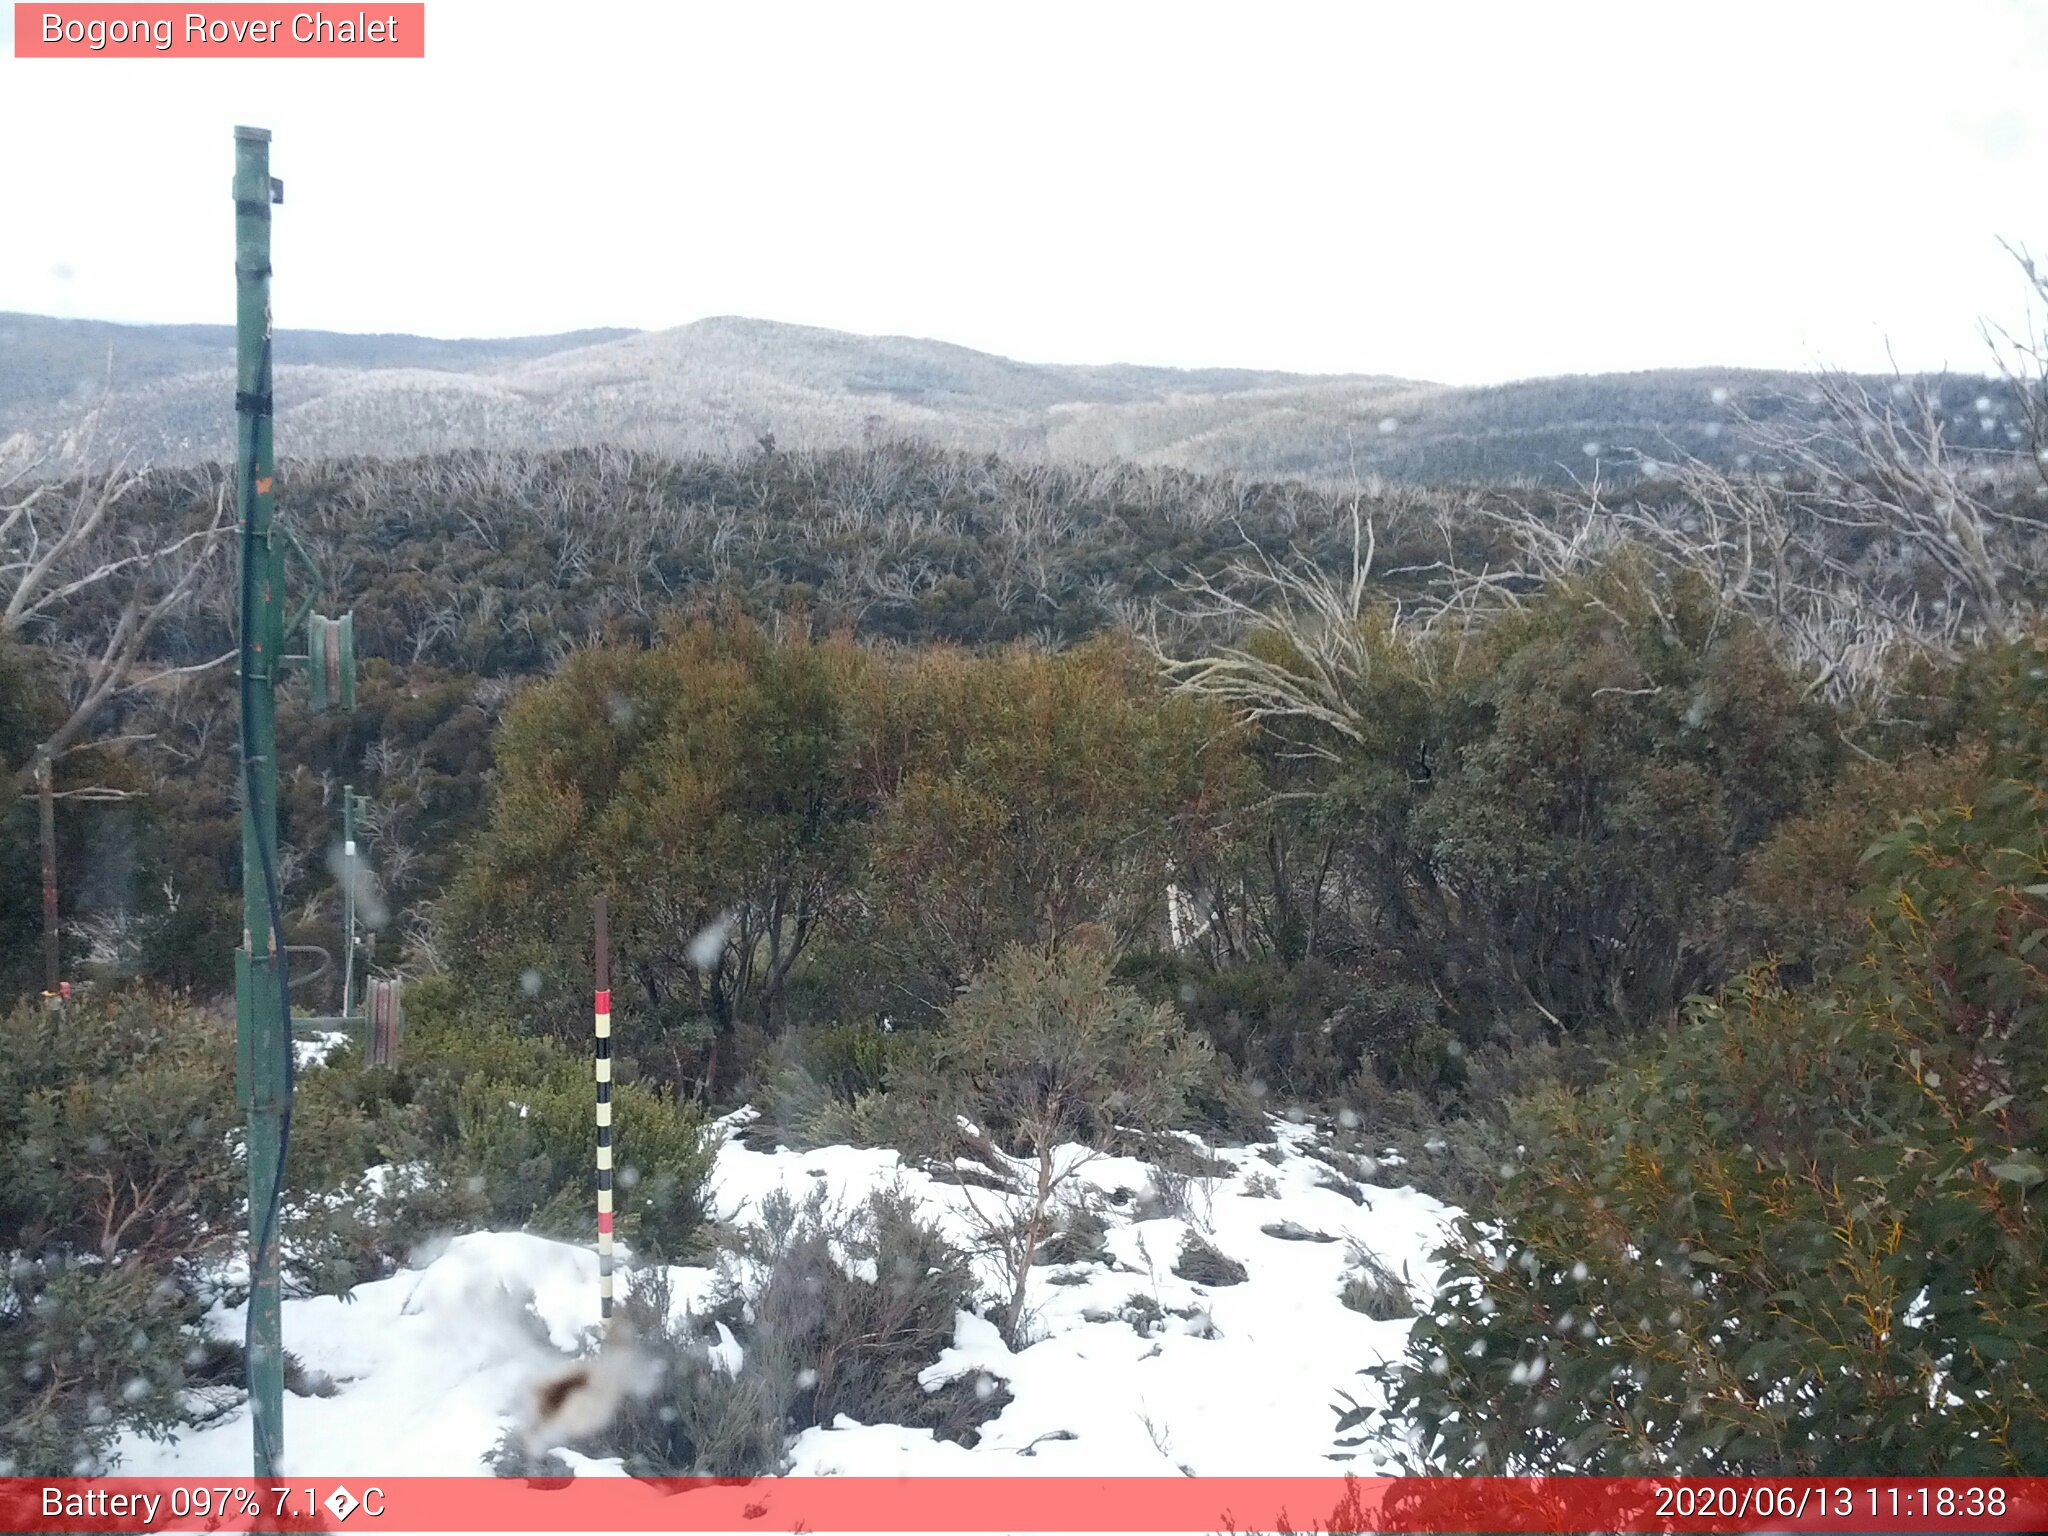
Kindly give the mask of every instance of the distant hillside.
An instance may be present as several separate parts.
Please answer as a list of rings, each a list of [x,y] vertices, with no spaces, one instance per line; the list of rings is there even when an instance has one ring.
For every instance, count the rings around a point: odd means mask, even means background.
[[[1027,364],[939,342],[846,333],[739,318],[715,318],[660,332],[595,331],[491,341],[284,331],[275,338],[279,450],[293,456],[401,456],[464,447],[556,448],[610,442],[674,452],[739,450],[770,434],[786,446],[837,447],[898,436],[1031,459],[1125,461],[1270,477],[1342,480],[1373,474],[1404,481],[1548,480],[1683,452],[1722,462],[1739,450],[1726,428],[1736,406],[1756,416],[1801,409],[1809,386],[1801,374],[1706,369],[1552,379],[1468,389],[1379,376]],[[232,327],[130,326],[0,313],[0,437],[61,435],[109,384],[109,439],[161,463],[223,457],[231,450]],[[1979,423],[1974,401],[2004,392],[1993,380],[1947,379],[1943,397],[1970,442],[2007,447],[2007,418],[1995,411]]]

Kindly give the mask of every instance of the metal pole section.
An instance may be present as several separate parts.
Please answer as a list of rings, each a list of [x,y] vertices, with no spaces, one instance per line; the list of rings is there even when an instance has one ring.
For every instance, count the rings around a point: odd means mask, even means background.
[[[270,289],[271,205],[282,191],[269,175],[269,131],[238,126],[234,185],[237,316],[237,487],[241,559],[240,658],[243,777],[243,942],[236,954],[238,1021],[238,1079],[249,1118],[250,1272],[247,1360],[256,1478],[276,1477],[283,1448],[283,1389],[278,1238],[281,1172],[288,1129],[292,1071],[286,967],[277,909],[275,691],[283,649],[283,543],[273,537],[274,494]]]
[[[598,1222],[598,1256],[601,1318],[609,1322],[613,1304],[613,1160],[611,1106],[611,1010],[610,1006],[608,920],[606,897],[600,892],[595,899],[595,945],[596,986],[594,1007],[596,1110],[596,1179]]]
[[[357,848],[354,822],[356,799],[351,785],[345,785],[343,811],[343,880],[345,959],[340,1013],[345,1019],[353,1014],[353,997],[352,984],[356,955],[356,925],[355,916],[357,873]]]
[[[54,1006],[60,995],[61,968],[56,866],[53,777],[53,759],[47,747],[37,747],[36,772],[38,788],[43,914],[43,941],[46,978],[44,996],[49,1005]]]

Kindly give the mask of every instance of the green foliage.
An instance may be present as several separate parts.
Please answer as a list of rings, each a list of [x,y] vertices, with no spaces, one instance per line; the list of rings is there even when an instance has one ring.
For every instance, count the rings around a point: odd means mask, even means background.
[[[595,1206],[591,1183],[594,1090],[588,1063],[562,1059],[538,1079],[514,1081],[488,1075],[472,1076],[462,1084],[456,1104],[457,1152],[465,1177],[478,1181],[491,1221],[585,1240],[595,1233]],[[685,1255],[704,1219],[704,1188],[717,1149],[698,1107],[637,1085],[619,1084],[613,1090],[617,1211],[621,1237],[646,1254]]]
[[[1192,1094],[1207,1075],[1209,1051],[1168,1006],[1151,1003],[1113,981],[1107,951],[1084,943],[1049,954],[1014,946],[974,980],[949,1008],[934,1042],[937,1072],[959,1086],[979,1129],[1013,1154],[1040,1157],[1062,1142],[1078,1142],[1104,1150],[1135,1150],[1151,1135],[1186,1119]]]
[[[822,630],[853,626],[869,641],[1011,642],[1038,635],[1071,642],[1103,628],[1116,601],[1167,588],[1166,572],[1234,545],[1238,526],[1318,529],[1328,518],[1329,496],[1295,485],[1242,488],[1169,472],[1024,469],[902,444],[867,452],[676,459],[620,451],[438,456],[392,464],[360,459],[286,466],[282,486],[296,526],[327,565],[334,606],[355,612],[362,671],[354,715],[308,716],[294,687],[280,695],[280,812],[293,940],[334,945],[336,910],[327,858],[337,834],[334,793],[345,781],[371,796],[374,827],[364,843],[396,913],[437,897],[489,810],[487,741],[499,706],[520,680],[550,672],[565,655],[603,643],[632,648],[660,640],[678,617],[739,606],[760,622],[809,611]],[[218,669],[189,677],[174,696],[149,690],[119,700],[107,727],[155,737],[142,754],[148,796],[124,808],[109,908],[130,914],[116,972],[199,989],[221,985],[240,926],[233,676]],[[232,647],[232,561],[206,574],[194,603],[159,629],[151,663],[194,666]],[[212,514],[217,470],[151,473],[133,493],[139,520],[193,532]],[[957,574],[920,598],[878,596],[875,554],[884,548],[886,572],[905,580],[936,568]],[[119,619],[109,593],[85,592],[73,608],[81,644]],[[380,958],[435,967],[410,927],[380,936]],[[1019,561],[1046,560],[1047,588],[1035,596],[1015,586]],[[67,824],[111,819],[114,813],[69,807]],[[33,885],[1,886],[24,894],[21,921],[33,924]],[[0,944],[0,959],[33,961],[33,949]]]
[[[23,800],[0,807],[0,1003],[40,983],[40,939],[42,921],[36,811],[33,801]],[[56,699],[36,653],[4,634],[0,634],[0,776],[10,777],[32,762],[35,747],[53,725]]]
[[[1852,760],[1834,780],[1816,810],[1787,819],[1746,859],[1740,884],[1731,897],[1730,939],[1735,954],[1771,954],[1784,972],[1823,977],[1851,959],[1869,943],[1869,916],[1857,899],[1867,882],[1862,855],[1909,811],[1964,803],[1985,772],[1986,748],[1982,740],[1966,740],[1941,755],[1919,750],[1896,761]]]
[[[931,1429],[939,1437],[973,1445],[975,1425],[999,1411],[1008,1395],[971,1378],[928,1392],[918,1378],[953,1340],[958,1314],[975,1303],[971,1266],[900,1190],[878,1190],[850,1211],[832,1208],[818,1190],[800,1206],[780,1191],[764,1202],[762,1229],[722,1274],[710,1317],[731,1326],[743,1351],[736,1371],[713,1362],[698,1331],[706,1320],[675,1316],[664,1271],[637,1269],[620,1314],[639,1347],[664,1367],[660,1391],[627,1407],[589,1448],[593,1454],[621,1456],[631,1476],[766,1476],[783,1470],[790,1435],[847,1414],[861,1423],[896,1423]]]
[[[1003,1196],[993,1207],[975,1207],[981,1232],[1002,1265],[1009,1289],[1000,1323],[1013,1348],[1023,1346],[1028,1278],[1081,1162],[1061,1151],[1070,1142],[1098,1151],[1135,1151],[1155,1143],[1160,1133],[1190,1119],[1195,1094],[1210,1078],[1213,1057],[1205,1042],[1188,1031],[1173,1009],[1113,983],[1108,948],[1090,940],[1049,952],[1012,946],[955,999],[933,1041],[933,1074],[950,1091],[932,1097],[963,1115],[958,1142],[997,1172]]]
[[[133,814],[127,803],[104,804],[59,798],[55,803],[54,824],[60,922],[66,930],[60,957],[64,979],[76,981],[88,973],[75,932],[82,922],[118,924],[133,905]],[[43,987],[43,915],[38,804],[32,791],[0,804],[0,1007]],[[65,719],[61,668],[44,652],[0,631],[0,783],[12,783],[14,774],[33,768],[36,747]],[[85,784],[128,793],[141,786],[132,768],[107,751],[77,743],[58,758],[52,781],[58,796]]]
[[[850,1104],[866,1094],[887,1091],[892,1063],[904,1054],[895,1037],[877,1025],[851,1024],[814,1031],[806,1041],[806,1053],[814,1079],[837,1099]]]
[[[893,1034],[874,1024],[860,1023],[793,1030],[772,1043],[756,1064],[757,1081],[748,1097],[780,1141],[798,1144],[846,1139],[842,1134],[818,1135],[829,1124],[836,1132],[858,1104],[880,1100],[894,1080],[916,1069],[917,1045],[910,1037]]]
[[[1469,634],[1403,629],[1384,605],[1366,610],[1336,641],[1288,609],[1244,639],[1237,679],[1267,704],[1255,750],[1271,799],[1196,863],[1206,929],[1188,955],[1127,959],[1126,971],[1152,995],[1176,1001],[1243,1074],[1290,1098],[1415,1093],[1429,1115],[1492,1111],[1478,1073],[1546,1041],[1629,1036],[1674,1017],[1686,996],[1722,982],[1760,940],[1760,904],[1732,899],[1748,854],[1816,798],[1843,753],[1833,722],[1754,625],[1727,611],[1703,584],[1624,549],[1604,566],[1525,599]]]
[[[1525,1110],[1526,1159],[1500,1192],[1498,1230],[1468,1223],[1450,1254],[1448,1283],[1392,1382],[1395,1408],[1419,1428],[1425,1458],[1455,1471],[2014,1472],[2048,1465],[2048,1220],[2039,1189],[2048,1171],[2048,980],[2035,957],[2048,928],[2048,692],[2038,658],[2009,680],[1999,756],[1964,802],[1905,820],[1870,853],[1872,934],[1863,960],[1821,988],[1792,992],[1760,972],[1594,1090],[1539,1094]]]
[[[246,1191],[244,1169],[229,1145],[241,1119],[234,1095],[232,1033],[220,1018],[179,1001],[130,991],[106,997],[83,996],[60,1012],[25,1002],[0,1017],[0,1214],[0,1460],[16,1475],[82,1475],[100,1470],[111,1441],[126,1428],[154,1436],[197,1421],[201,1407],[183,1395],[209,1362],[197,1322],[208,1304],[197,1279],[203,1265],[239,1242]]]
[[[849,1104],[830,1099],[816,1105],[783,1140],[806,1146],[833,1144],[893,1148],[906,1157],[945,1163],[958,1153],[960,1145],[959,1119],[966,1114],[966,1095],[959,1084],[932,1069],[928,1049],[906,1060],[892,1073],[890,1089],[862,1094]]]
[[[738,1078],[765,1037],[795,1023],[842,1026],[887,1015],[928,1024],[962,981],[1008,943],[1059,944],[1091,924],[1136,941],[1158,923],[1165,884],[1251,786],[1218,715],[1168,697],[1129,647],[1099,644],[1056,656],[1021,649],[983,658],[945,650],[897,657],[737,622],[681,628],[659,649],[585,651],[509,710],[498,740],[500,783],[490,822],[450,896],[448,930],[462,979],[527,1027],[567,1031],[588,978],[587,915],[594,890],[609,889],[619,965],[612,990],[619,1048],[642,1072],[676,1085],[721,1087]],[[846,1101],[879,1085],[877,1045],[865,1064],[827,1063],[830,1091]]]
[[[81,1000],[59,1013],[25,1002],[0,1018],[0,1101],[15,1108],[0,1134],[0,1228],[25,1250],[90,1254],[108,1261],[125,1254],[161,1265],[197,1257],[231,1237],[240,1224],[246,1188],[229,1144],[241,1120],[234,1090],[232,1025],[193,1007],[133,992]]]
[[[343,1097],[372,1093],[382,1102],[368,1135],[382,1160],[415,1164],[409,1199],[384,1215],[407,1235],[423,1235],[422,1224],[519,1226],[581,1240],[594,1232],[593,1154],[595,1089],[590,1055],[567,1050],[548,1037],[522,1034],[478,1008],[462,987],[449,978],[430,978],[407,986],[407,1036],[395,1070],[361,1073],[348,1061],[337,1077]],[[613,1091],[615,1202],[621,1235],[643,1251],[674,1256],[691,1251],[704,1217],[704,1188],[718,1145],[700,1108],[653,1084],[620,1080],[616,1067]]]
[[[1152,952],[1127,956],[1118,963],[1117,976],[1150,999],[1176,1004],[1190,1025],[1200,1031],[1238,1076],[1272,1090],[1294,1093],[1326,1091],[1342,1079],[1345,1067],[1335,1042],[1323,1027],[1337,1010],[1343,983],[1328,963],[1314,957],[1292,964],[1262,956],[1221,970],[1194,956]]]
[[[158,1438],[199,1421],[201,1414],[183,1394],[202,1377],[210,1356],[199,1340],[203,1303],[173,1271],[131,1256],[112,1264],[15,1255],[0,1286],[0,1476],[95,1476],[107,1470],[109,1446],[124,1431]]]
[[[941,648],[916,653],[888,671],[865,733],[864,778],[879,792],[858,929],[841,946],[849,959],[896,982],[884,1006],[923,1023],[1007,945],[1058,946],[1084,926],[1103,928],[1121,946],[1153,941],[1164,919],[1165,887],[1200,860],[1257,792],[1236,735],[1221,712],[1166,693],[1141,653],[1128,644],[1102,639],[1056,655],[1022,648],[977,657]]]
[[[458,973],[475,993],[529,1026],[579,1038],[589,977],[589,919],[595,891],[610,892],[612,933],[622,960],[612,990],[620,1050],[673,1084],[695,1073],[712,1084],[731,1077],[738,1064],[715,1053],[739,1023],[779,1024],[789,971],[835,904],[845,901],[854,851],[853,752],[841,699],[847,674],[863,663],[850,645],[774,638],[746,621],[681,628],[660,649],[579,651],[557,677],[527,692],[509,712],[497,739],[499,782],[491,819],[450,895],[449,928]]]
[[[1636,1029],[1722,976],[1712,928],[1715,900],[1734,884],[1738,859],[1801,803],[1832,761],[1825,717],[1756,629],[1725,612],[1698,583],[1666,579],[1626,558],[1581,584],[1561,587],[1489,633],[1436,718],[1451,729],[1427,750],[1434,763],[1425,799],[1386,808],[1400,823],[1389,845],[1416,921],[1395,936],[1411,962],[1422,957],[1462,1006],[1466,1044],[1476,1044],[1495,1017],[1535,1011],[1564,1029],[1605,1022]]]

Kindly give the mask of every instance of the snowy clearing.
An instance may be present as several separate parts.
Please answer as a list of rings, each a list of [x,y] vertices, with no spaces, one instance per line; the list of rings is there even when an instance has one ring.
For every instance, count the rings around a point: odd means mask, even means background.
[[[1314,1475],[1392,1470],[1379,1447],[1337,1448],[1331,1406],[1340,1390],[1370,1401],[1360,1370],[1400,1351],[1410,1320],[1376,1321],[1344,1306],[1339,1295],[1362,1244],[1426,1301],[1438,1277],[1429,1257],[1454,1211],[1409,1187],[1334,1188],[1313,1127],[1274,1121],[1272,1141],[1243,1148],[1202,1148],[1231,1171],[1189,1181],[1177,1216],[1156,1215],[1162,1176],[1138,1159],[1094,1156],[1074,1176],[1101,1197],[1108,1261],[1034,1267],[1027,1292],[1032,1342],[1012,1352],[992,1322],[959,1312],[951,1345],[921,1380],[929,1388],[980,1371],[1003,1381],[1013,1396],[970,1449],[900,1425],[838,1422],[807,1430],[793,1443],[791,1471],[801,1474]],[[356,1287],[349,1297],[286,1300],[284,1343],[329,1395],[285,1397],[285,1476],[480,1475],[538,1377],[595,1343],[599,1318],[595,1251],[519,1232],[458,1235],[420,1268]],[[733,1138],[749,1115],[730,1116],[712,1182],[718,1218],[745,1225],[778,1188],[801,1200],[822,1183],[832,1200],[850,1206],[877,1188],[899,1183],[963,1246],[974,1232],[970,1195],[988,1209],[989,1192],[936,1181],[889,1150],[750,1151]],[[216,1422],[163,1443],[127,1436],[118,1446],[122,1476],[245,1475],[251,1448],[246,1410],[238,1405]],[[1248,1272],[1242,1284],[1199,1285],[1172,1273],[1189,1225]],[[671,1268],[675,1307],[699,1310],[717,1278],[709,1267]],[[211,1323],[223,1336],[241,1337],[241,1310],[217,1309]],[[563,1453],[580,1474],[617,1473],[619,1464]]]

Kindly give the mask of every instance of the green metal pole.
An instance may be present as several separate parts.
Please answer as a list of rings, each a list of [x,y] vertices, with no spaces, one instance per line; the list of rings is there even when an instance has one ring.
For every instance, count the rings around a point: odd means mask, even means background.
[[[39,746],[36,751],[43,913],[43,937],[46,985],[43,996],[46,1006],[55,1007],[61,995],[60,939],[57,896],[53,774],[53,758],[47,747]]]
[[[247,1362],[256,1478],[276,1477],[283,1446],[278,1192],[289,1114],[291,1066],[283,955],[277,931],[275,690],[283,651],[283,545],[272,536],[274,515],[270,279],[271,204],[282,190],[269,176],[269,131],[237,127],[235,177],[237,329],[237,487],[241,552],[240,666],[243,764],[243,942],[236,955],[239,1087],[248,1118],[251,1264]]]
[[[345,952],[341,1015],[348,1018],[353,1012],[353,977],[357,948],[355,911],[358,870],[355,824],[357,798],[351,785],[344,785],[343,806],[343,887]]]

